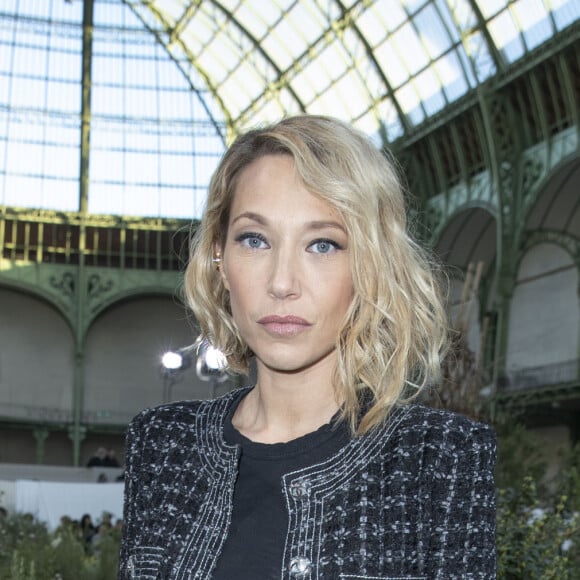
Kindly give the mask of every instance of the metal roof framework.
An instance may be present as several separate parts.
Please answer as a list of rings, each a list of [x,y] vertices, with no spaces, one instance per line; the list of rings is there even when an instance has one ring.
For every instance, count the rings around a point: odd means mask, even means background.
[[[288,0],[205,0],[123,0],[138,16],[191,80],[192,86],[209,90],[213,102],[205,101],[209,112],[226,123],[226,140],[242,129],[298,112],[327,114],[348,120],[383,143],[393,142],[476,87],[526,55],[579,18],[580,4],[577,0],[313,0],[306,1]]]
[[[209,180],[227,144],[242,130],[300,112],[327,114],[352,122],[381,146],[390,145],[399,154],[486,94],[495,92],[500,81],[511,78],[552,47],[566,44],[568,37],[577,38],[580,0],[259,0],[5,0],[0,8],[0,206],[52,210],[84,214],[188,219],[202,215]],[[429,139],[430,152],[411,176],[426,182],[427,198],[449,187],[446,158],[458,157],[461,177],[494,163],[473,144],[474,135],[494,144],[473,122],[459,131],[452,123],[453,144],[435,137]],[[412,157],[426,157],[421,148],[413,147]],[[476,150],[475,164],[462,158]],[[536,125],[550,128],[546,114]],[[539,104],[541,94],[526,91]],[[437,173],[435,184],[426,176]]]

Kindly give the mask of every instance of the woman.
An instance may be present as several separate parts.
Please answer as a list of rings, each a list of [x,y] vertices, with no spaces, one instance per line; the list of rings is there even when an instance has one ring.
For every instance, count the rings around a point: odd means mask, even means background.
[[[298,116],[240,136],[225,155],[211,181],[206,212],[193,240],[185,283],[187,298],[205,336],[225,353],[231,370],[247,373],[249,360],[254,356],[258,378],[254,387],[235,391],[217,400],[176,403],[144,411],[132,421],[128,434],[124,533],[119,578],[224,579],[310,579],[491,578],[495,577],[494,436],[489,428],[462,417],[409,403],[412,397],[437,380],[446,336],[445,318],[430,264],[406,233],[404,198],[393,163],[348,125],[326,117]]]

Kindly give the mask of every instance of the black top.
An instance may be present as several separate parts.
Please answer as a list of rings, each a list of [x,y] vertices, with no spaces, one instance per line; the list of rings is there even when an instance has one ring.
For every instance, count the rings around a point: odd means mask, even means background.
[[[288,517],[281,479],[284,474],[315,464],[329,457],[345,445],[349,435],[346,425],[337,421],[338,414],[328,423],[313,432],[286,443],[267,444],[254,442],[242,435],[232,426],[232,417],[242,397],[232,406],[224,426],[224,435],[227,443],[241,446],[238,477],[235,485],[231,526],[220,558],[211,580],[272,580],[281,578],[284,547],[288,529]]]

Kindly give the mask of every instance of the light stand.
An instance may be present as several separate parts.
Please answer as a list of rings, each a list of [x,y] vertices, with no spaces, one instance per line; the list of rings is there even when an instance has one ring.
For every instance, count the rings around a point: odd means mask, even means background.
[[[201,381],[210,381],[210,399],[215,398],[218,383],[224,382],[228,377],[226,370],[227,366],[227,360],[224,354],[213,346],[206,339],[202,339],[199,343],[196,365],[196,374]]]
[[[177,382],[184,370],[190,366],[191,362],[191,356],[190,352],[192,347],[185,347],[179,349],[165,352],[161,358],[161,368],[163,379],[163,402],[168,403],[171,399],[171,393],[173,385]]]

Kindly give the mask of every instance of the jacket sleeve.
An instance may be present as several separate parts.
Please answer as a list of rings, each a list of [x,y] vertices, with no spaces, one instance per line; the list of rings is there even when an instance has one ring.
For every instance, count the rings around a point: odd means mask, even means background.
[[[143,444],[146,437],[145,428],[145,417],[148,412],[144,411],[133,419],[128,428],[125,445],[125,469],[124,482],[125,480],[122,538],[119,557],[118,580],[130,580],[133,576],[129,555],[134,549],[137,538],[137,534],[139,527],[139,505],[140,500],[139,485]]]
[[[458,431],[449,431],[441,445],[440,463],[433,475],[432,503],[434,531],[431,539],[430,560],[432,565],[430,578],[472,580],[478,579],[492,580],[496,578],[496,510],[494,472],[496,453],[496,442],[494,433],[489,426],[469,422],[467,428],[464,423]]]

